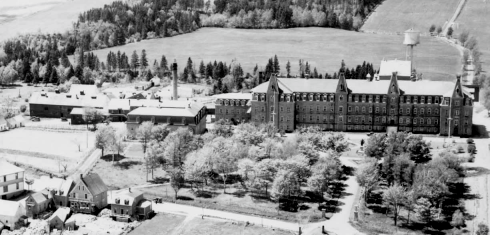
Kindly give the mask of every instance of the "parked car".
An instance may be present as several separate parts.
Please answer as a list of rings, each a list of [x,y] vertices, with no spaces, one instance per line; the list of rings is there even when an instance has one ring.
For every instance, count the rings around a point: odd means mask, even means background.
[[[61,121],[66,121],[69,120],[65,117],[61,117]]]
[[[40,120],[40,118],[38,117],[31,117],[30,120],[34,122],[39,122]]]
[[[155,203],[155,204],[162,203],[163,203],[163,199],[160,197],[155,198],[153,199]]]

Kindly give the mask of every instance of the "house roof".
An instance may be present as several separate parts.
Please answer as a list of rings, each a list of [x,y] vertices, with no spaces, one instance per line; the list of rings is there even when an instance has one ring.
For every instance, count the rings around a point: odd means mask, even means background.
[[[65,222],[70,212],[70,208],[66,207],[60,207],[49,217],[49,221],[55,218],[56,217],[58,217],[61,221]]]
[[[25,121],[24,117],[22,115],[18,115],[12,118],[18,122],[22,122]]]
[[[252,94],[250,93],[226,93],[222,94],[214,95],[213,98],[220,99],[244,99],[251,100],[252,98]]]
[[[190,117],[195,117],[204,106],[201,104],[196,102],[180,101],[167,101],[162,103],[157,107],[144,107],[138,108],[128,113],[128,116],[137,115],[164,116]]]
[[[45,195],[42,192],[38,192],[31,195],[31,196],[34,201],[38,204],[45,202],[47,200],[48,200]]]
[[[99,93],[98,88],[94,85],[75,84],[70,85],[70,89],[69,93],[72,94],[76,94],[80,95],[82,91],[85,95],[95,95]]]
[[[126,99],[112,99],[109,101],[108,108],[110,110],[116,110],[120,109],[125,110],[130,110],[130,101]]]
[[[9,216],[15,216],[18,212],[18,211],[22,209],[22,205],[21,203],[17,201],[13,201],[3,200],[0,199],[0,208],[2,208],[0,211],[0,215]]]
[[[14,165],[4,160],[0,160],[0,176],[5,175],[13,174],[16,173],[20,172],[24,172],[25,170]]]
[[[92,195],[97,195],[103,192],[109,191],[107,187],[98,174],[94,173],[91,173],[91,174],[83,176],[81,179],[87,187],[89,191],[90,191]]]
[[[58,192],[58,196],[60,191],[64,193],[60,194],[63,196],[67,196],[74,182],[72,179],[68,178],[65,180],[60,178],[56,178],[56,177],[51,178],[48,176],[42,176],[38,179],[34,180],[32,187],[33,191],[41,191],[46,189],[59,191]]]
[[[406,76],[410,77],[411,75],[411,61],[397,60],[382,60],[380,66],[379,75],[382,76],[391,76],[393,72],[397,72],[398,76],[402,76],[406,77]]]
[[[278,82],[280,90],[289,90],[293,92],[324,93],[335,93],[337,87],[338,79],[309,79],[287,78],[278,78]],[[407,81],[399,80],[398,83],[399,87],[403,94],[408,95],[423,95],[446,96],[454,90],[455,86],[455,82],[422,80],[420,81]],[[348,88],[352,93],[365,94],[387,94],[390,86],[390,80],[368,81],[363,79],[359,80],[355,79],[348,79],[346,82]],[[253,92],[259,93],[263,93],[267,92],[268,86],[268,82],[265,82],[253,89]]]
[[[143,195],[143,193],[137,190],[131,190],[131,192],[128,190],[125,189],[116,193],[109,194],[108,199],[108,203],[111,204],[117,204],[116,201],[116,199],[120,199],[120,204],[124,205],[124,201],[127,200],[129,201],[129,205],[133,205],[133,203],[138,203],[138,201],[135,201],[135,199]]]
[[[60,94],[53,92],[33,92],[30,99],[30,104],[56,105],[67,106],[92,107],[97,107],[102,108],[107,106],[109,99],[106,95],[101,94],[95,95],[84,95],[74,94],[60,93]]]
[[[136,107],[158,107],[160,104],[159,100],[153,100],[155,99],[150,100],[144,99],[137,100],[139,99],[131,99],[127,101],[129,101],[129,104],[131,108]]]

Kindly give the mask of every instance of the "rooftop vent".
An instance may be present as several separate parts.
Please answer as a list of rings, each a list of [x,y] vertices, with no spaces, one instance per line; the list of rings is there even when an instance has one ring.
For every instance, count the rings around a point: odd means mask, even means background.
[[[67,98],[71,98],[73,96],[71,94],[67,94],[66,96]]]
[[[98,97],[94,96],[91,96],[92,99],[96,99]]]
[[[80,95],[85,95],[84,91],[80,91]]]

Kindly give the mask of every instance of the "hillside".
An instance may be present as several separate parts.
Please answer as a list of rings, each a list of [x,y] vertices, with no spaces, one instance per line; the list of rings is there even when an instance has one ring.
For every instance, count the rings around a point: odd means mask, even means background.
[[[460,0],[408,0],[386,0],[371,14],[361,29],[361,31],[369,32],[390,33],[402,32],[412,27],[419,30],[423,33],[427,33],[431,25],[434,24],[442,27],[445,22],[450,19],[456,10]],[[482,2],[479,0],[473,0],[476,2]]]
[[[296,74],[298,70],[298,60],[303,59],[310,62],[312,68],[316,67],[320,73],[332,73],[338,71],[341,61],[345,59],[347,67],[356,66],[364,61],[373,63],[375,68],[379,69],[379,64],[382,59],[405,59],[405,48],[402,44],[402,37],[395,35],[364,34],[351,31],[323,28],[305,28],[262,30],[250,30],[211,28],[202,28],[193,33],[181,35],[169,38],[147,40],[122,46],[93,51],[102,61],[106,62],[107,54],[111,51],[125,53],[130,56],[135,50],[140,54],[142,49],[145,49],[151,66],[156,58],[158,62],[163,54],[171,61],[175,58],[182,70],[190,56],[196,64],[204,59],[205,63],[216,60],[229,63],[234,59],[241,64],[245,72],[251,72],[257,63],[262,69],[266,64],[269,58],[277,54],[281,67],[281,72],[285,73],[285,67],[288,60],[292,63],[291,73]],[[460,56],[457,50],[430,37],[423,37],[420,45],[415,49],[416,64],[418,71],[423,73],[426,79],[437,80],[443,80],[452,79],[460,67]]]
[[[482,54],[481,59],[482,63],[483,71],[488,71],[488,61],[490,61],[490,23],[489,25],[490,17],[489,13],[490,11],[490,1],[474,0],[467,0],[464,9],[455,22],[458,27],[455,27],[455,34],[458,34],[464,30],[468,30],[470,34],[476,36],[479,45],[478,48]]]

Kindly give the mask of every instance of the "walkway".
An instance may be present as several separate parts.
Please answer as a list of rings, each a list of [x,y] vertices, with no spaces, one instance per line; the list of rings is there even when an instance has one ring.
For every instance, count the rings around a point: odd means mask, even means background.
[[[442,33],[442,35],[446,36],[447,34],[448,28],[452,26],[463,9],[466,2],[466,0],[460,0],[460,2],[455,12],[452,17],[444,26]]]

